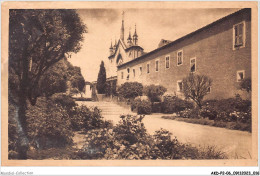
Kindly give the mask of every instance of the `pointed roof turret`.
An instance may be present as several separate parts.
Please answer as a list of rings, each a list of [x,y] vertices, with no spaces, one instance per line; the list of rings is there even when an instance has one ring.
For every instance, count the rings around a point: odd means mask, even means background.
[[[138,37],[136,30],[136,23],[135,25],[135,31],[133,37]]]
[[[111,41],[111,45],[109,49],[113,49],[112,40]]]
[[[129,35],[128,40],[132,40],[131,33],[131,31],[129,31]]]
[[[115,41],[114,48],[116,48],[117,44],[116,38]]]

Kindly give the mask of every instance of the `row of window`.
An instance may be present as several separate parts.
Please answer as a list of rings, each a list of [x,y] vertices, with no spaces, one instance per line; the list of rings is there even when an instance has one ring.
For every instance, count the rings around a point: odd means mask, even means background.
[[[245,77],[245,70],[241,70],[237,71],[237,82],[241,82]],[[183,85],[182,80],[178,80],[180,81],[177,81],[177,92],[182,92],[183,90]],[[208,92],[209,94],[211,91],[211,87],[209,87]]]
[[[191,58],[190,61],[190,72],[195,72],[196,70],[196,58]],[[169,68],[170,66],[170,58],[171,57],[167,56],[165,58],[165,64],[166,68]],[[158,72],[159,70],[159,60],[155,60],[155,71]],[[150,63],[147,63],[146,67],[146,71],[148,75],[150,72]],[[127,68],[127,77],[126,79],[128,80],[130,76],[130,68]],[[141,65],[139,68],[139,75],[142,75],[143,70]],[[137,76],[136,75],[136,71],[137,70],[133,69],[133,77]],[[124,79],[124,74],[125,73],[121,72],[121,79]],[[181,52],[182,54],[182,51]],[[182,62],[181,63],[182,65]]]
[[[177,53],[177,66],[179,66],[183,64],[183,52],[182,50],[178,52]],[[190,70],[191,72],[195,72],[196,70],[196,58],[191,58],[190,61]],[[165,59],[165,68],[170,68],[170,56],[166,56]],[[155,71],[158,72],[159,70],[159,59],[155,60]],[[147,73],[150,73],[150,63],[147,63]]]

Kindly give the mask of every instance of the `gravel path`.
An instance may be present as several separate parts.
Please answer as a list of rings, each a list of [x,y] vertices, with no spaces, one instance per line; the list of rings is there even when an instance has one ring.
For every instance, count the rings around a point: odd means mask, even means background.
[[[213,146],[227,154],[229,158],[238,159],[251,158],[252,148],[252,137],[251,133],[242,131],[228,129],[196,124],[187,123],[174,120],[166,119],[161,118],[162,114],[154,114],[150,115],[146,115],[143,121],[148,132],[152,134],[158,129],[163,128],[169,130],[173,134],[173,138],[175,135],[179,141],[185,143],[189,143],[193,145],[202,147]],[[125,114],[129,113],[133,114],[130,110],[119,106],[111,102],[79,102],[87,106],[98,106],[102,110],[102,114],[106,120],[111,120],[114,124],[118,123],[120,114]]]

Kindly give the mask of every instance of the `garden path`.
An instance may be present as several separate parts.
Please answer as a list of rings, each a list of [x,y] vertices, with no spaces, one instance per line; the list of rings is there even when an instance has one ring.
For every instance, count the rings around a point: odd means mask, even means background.
[[[250,159],[252,154],[252,137],[251,133],[247,132],[216,127],[200,125],[201,124],[195,124],[160,118],[164,114],[159,114],[146,115],[143,121],[148,132],[152,134],[157,130],[163,128],[169,130],[173,134],[173,138],[175,135],[179,141],[185,143],[189,143],[193,145],[202,147],[213,146],[227,154],[229,158],[238,159]],[[131,110],[120,106],[112,102],[89,102],[78,102],[79,104],[83,104],[87,106],[96,106],[100,108],[105,119],[113,121],[113,124],[117,124],[120,119],[119,116],[122,114],[135,114]]]

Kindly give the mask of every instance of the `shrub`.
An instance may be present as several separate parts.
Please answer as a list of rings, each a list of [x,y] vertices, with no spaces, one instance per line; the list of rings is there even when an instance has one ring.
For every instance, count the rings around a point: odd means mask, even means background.
[[[119,96],[127,99],[133,99],[138,96],[141,96],[143,92],[143,85],[141,83],[135,82],[127,82],[123,84],[118,88],[118,92]]]
[[[151,106],[153,106],[151,108],[153,113],[161,113],[162,111],[162,107],[161,109],[162,103],[160,102],[154,102],[154,104],[153,102]]]
[[[191,109],[186,109],[182,111],[178,112],[178,114],[180,117],[187,118],[200,118],[200,109],[198,108],[195,108]]]
[[[201,111],[201,116],[205,118],[207,118],[218,121],[224,121],[226,122],[237,121],[245,123],[251,123],[251,101],[247,100],[242,100],[240,96],[236,96],[235,98],[224,99],[220,100],[213,100],[205,101]]]
[[[72,139],[73,135],[70,118],[66,110],[61,106],[48,99],[42,97],[38,99],[38,100],[35,106],[29,105],[28,109],[26,113],[28,127],[27,129],[27,133],[34,146],[37,148],[63,147],[67,145],[72,143]]]
[[[164,87],[159,85],[160,86],[152,85],[148,85],[150,86],[146,86],[144,89],[144,94],[149,98],[151,102],[160,102],[161,100],[161,96],[168,90]]]
[[[57,104],[61,106],[67,110],[69,114],[73,107],[76,107],[76,103],[72,97],[68,95],[61,93],[57,93],[53,95],[52,94],[51,101],[52,101]]]
[[[243,79],[240,83],[240,89],[242,90],[246,90],[244,91],[250,92],[251,90],[251,78],[245,78],[247,79]]]
[[[86,140],[86,144],[81,152],[81,156],[86,159],[98,159],[102,158],[109,159],[150,159],[149,148],[151,148],[151,142],[150,137],[147,133],[142,120],[143,116],[139,116],[141,117],[126,115],[128,116],[121,116],[121,121],[113,128],[107,128],[95,130],[90,131],[87,135]]]
[[[89,108],[83,105],[79,106],[78,106],[73,109],[73,114],[71,118],[71,121],[73,130],[79,131],[80,130],[89,130],[98,128],[105,127],[110,125],[110,122],[106,121],[104,121],[102,116],[101,115],[100,110],[96,107],[95,107],[92,109]]]
[[[193,107],[193,103],[189,102],[190,101],[183,100],[179,98],[176,96],[164,96],[162,104],[162,112],[167,113],[176,113],[182,111],[186,109],[192,109]]]
[[[178,150],[179,144],[180,144],[176,138],[175,137],[172,141],[171,136],[173,134],[166,130],[161,128],[160,130],[155,131],[155,134],[153,135],[154,139],[154,143],[155,143],[152,151],[154,156],[154,158],[163,159],[180,159],[183,157],[179,155],[179,148]]]
[[[138,99],[133,100],[131,103],[131,108],[132,110],[136,110],[138,114],[151,114],[152,110],[152,105],[150,101],[148,100],[142,100],[138,98]]]
[[[219,152],[216,150],[201,150],[190,145],[183,144],[179,142],[176,138],[170,139],[172,134],[168,131],[163,129],[157,130],[153,136],[148,134],[146,130],[142,121],[145,116],[139,116],[123,115],[120,120],[118,124],[114,127],[110,128],[105,128],[92,130],[87,133],[86,138],[86,144],[83,148],[77,155],[82,159],[143,159],[141,160],[148,159],[200,159],[204,158],[211,159],[217,159],[222,158],[221,152]]]

